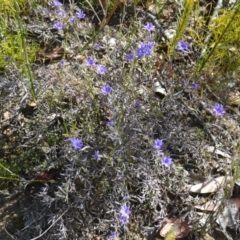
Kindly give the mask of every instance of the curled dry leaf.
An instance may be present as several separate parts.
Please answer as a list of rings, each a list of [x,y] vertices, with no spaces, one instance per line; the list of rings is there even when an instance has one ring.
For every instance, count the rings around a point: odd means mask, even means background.
[[[165,237],[169,234],[168,233],[172,232],[176,239],[179,239],[185,237],[189,234],[189,226],[190,224],[185,220],[178,218],[168,218],[170,219],[165,219],[165,223],[161,229],[159,234],[161,235],[159,236]]]
[[[229,177],[221,176],[214,179],[210,179],[198,184],[191,186],[190,191],[196,193],[201,193],[203,194],[208,193],[212,193],[217,191],[222,187],[228,182],[232,181],[232,177]]]

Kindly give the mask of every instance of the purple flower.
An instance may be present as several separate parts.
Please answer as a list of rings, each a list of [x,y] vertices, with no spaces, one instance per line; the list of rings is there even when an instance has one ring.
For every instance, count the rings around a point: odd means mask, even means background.
[[[101,92],[103,95],[107,95],[108,94],[112,91],[112,87],[111,86],[107,84],[108,85],[103,86],[101,90]]]
[[[66,15],[66,11],[65,11],[62,9],[61,9],[57,12],[59,16],[65,16]]]
[[[70,138],[66,140],[68,141],[67,142],[71,143],[73,148],[77,150],[78,148],[79,150],[83,148],[83,144],[81,140],[77,138]]]
[[[96,48],[94,49],[99,49],[100,48],[102,44],[99,42],[97,43],[95,43],[94,47]]]
[[[101,158],[101,157],[99,153],[99,151],[95,151],[94,155],[92,157],[96,159],[98,162]]]
[[[76,11],[76,16],[80,19],[84,19],[86,15],[87,14],[83,14],[85,13],[81,10],[77,12]]]
[[[87,60],[85,61],[87,61],[86,65],[89,66],[93,66],[94,65],[96,61],[92,58],[90,57],[91,58],[87,58]]]
[[[215,104],[213,108],[213,110],[216,116],[221,116],[226,113],[225,112],[225,111],[222,104]]]
[[[107,68],[105,66],[101,65],[96,65],[96,69],[98,74],[102,75],[106,74],[107,70]]]
[[[134,57],[134,55],[135,54],[131,53],[126,56],[126,60],[129,62],[133,61]]]
[[[144,25],[144,29],[150,32],[153,31],[155,31],[155,26],[151,23],[147,22],[145,26]]]
[[[53,5],[56,7],[58,7],[62,6],[62,3],[57,0],[53,0]]]
[[[123,205],[120,210],[120,219],[123,225],[125,225],[129,223],[129,216],[131,212],[130,213],[130,208],[125,205]]]
[[[173,162],[172,163],[172,158],[168,157],[164,157],[166,158],[163,158],[162,163],[165,167],[170,167],[170,166]]]
[[[158,150],[161,150],[163,146],[164,145],[162,140],[158,139],[157,138],[154,142],[154,148]]]
[[[60,22],[58,22],[54,24],[53,27],[59,30],[61,30],[63,28],[63,24]]]
[[[109,120],[106,124],[107,127],[111,127],[115,126],[116,122],[113,120]]]
[[[62,65],[62,67],[66,64],[66,60],[62,59],[59,63],[61,67]]]
[[[188,50],[189,46],[189,44],[187,42],[183,41],[179,41],[177,44],[177,50],[181,51],[185,51]]]
[[[75,21],[75,17],[73,16],[71,17],[70,17],[68,21],[71,23],[73,23]]]
[[[136,55],[139,57],[145,57],[150,56],[153,52],[153,48],[155,44],[154,42],[149,42],[147,43],[141,43],[139,44],[137,49],[136,51]]]
[[[134,108],[138,108],[140,104],[139,103],[137,100],[134,104]]]
[[[192,85],[192,89],[195,90],[197,90],[199,87],[199,85],[195,83],[195,84]]]
[[[117,236],[117,231],[114,231],[114,233],[113,231],[109,237],[109,239],[114,240]]]
[[[4,61],[7,61],[5,62],[9,61],[9,57],[8,56],[4,56]]]

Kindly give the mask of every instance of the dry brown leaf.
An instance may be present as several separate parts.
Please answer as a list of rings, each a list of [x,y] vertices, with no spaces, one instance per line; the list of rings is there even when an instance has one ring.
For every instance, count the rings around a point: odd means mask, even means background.
[[[190,191],[196,193],[203,193],[201,194],[208,193],[212,193],[217,191],[227,182],[231,181],[232,179],[232,177],[228,177],[222,176],[214,179],[210,179],[198,184],[191,186]]]
[[[167,237],[166,236],[170,231],[174,231],[174,234],[177,240],[178,239],[185,237],[189,234],[189,226],[190,224],[186,221],[182,219],[178,218],[171,218],[169,219],[165,219],[166,224],[162,227],[159,234],[163,237]]]
[[[194,207],[197,209],[204,211],[216,211],[220,205],[220,203],[218,203],[212,200],[209,201],[201,205],[195,205]]]

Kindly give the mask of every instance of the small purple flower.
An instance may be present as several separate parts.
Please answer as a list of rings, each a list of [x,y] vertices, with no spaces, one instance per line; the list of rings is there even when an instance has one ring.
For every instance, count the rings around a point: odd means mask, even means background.
[[[133,106],[135,107],[133,108],[138,108],[140,104],[138,103],[140,102],[136,101]]]
[[[101,157],[99,153],[99,151],[95,151],[94,155],[92,157],[96,159],[98,162],[101,158]]]
[[[66,60],[62,59],[59,63],[61,67],[62,65],[62,67],[66,64]]]
[[[123,225],[125,225],[129,223],[129,216],[131,212],[130,213],[130,208],[125,205],[123,205],[120,210],[120,219]]]
[[[86,15],[81,9],[80,11],[76,12],[76,16],[80,19],[84,19]]]
[[[168,157],[164,157],[166,158],[163,158],[162,163],[165,167],[170,167],[170,166],[173,162],[172,163],[172,158]]]
[[[108,85],[103,86],[101,90],[101,92],[103,95],[107,95],[112,91],[112,87],[111,86],[107,84]]]
[[[96,69],[98,74],[102,75],[106,74],[107,70],[107,68],[105,66],[101,65],[96,65]]]
[[[136,52],[137,56],[140,57],[144,57],[145,55],[145,44],[140,44],[137,49]]]
[[[86,65],[89,66],[93,66],[94,65],[96,61],[92,58],[90,57],[91,58],[87,58],[86,63],[87,61]]]
[[[150,56],[153,52],[153,48],[155,44],[154,42],[149,42],[147,43],[141,43],[139,44],[137,49],[136,51],[136,55],[139,57],[145,57]]]
[[[114,233],[113,231],[109,237],[110,240],[114,240],[117,236],[117,231],[114,231]]]
[[[60,16],[65,16],[66,15],[66,11],[62,9],[61,9],[56,13]]]
[[[53,0],[53,5],[56,7],[58,7],[62,6],[62,3],[57,0]]]
[[[187,42],[183,41],[179,41],[177,44],[177,50],[181,51],[185,51],[188,50],[189,46],[189,44]]]
[[[58,22],[54,24],[53,27],[59,30],[61,30],[63,28],[63,24],[60,22]]]
[[[107,127],[112,127],[116,125],[116,122],[113,120],[109,120],[106,124]]]
[[[145,26],[144,25],[144,29],[150,32],[153,31],[155,31],[155,26],[151,23],[147,22]]]
[[[67,142],[71,143],[73,148],[77,150],[78,148],[79,150],[83,148],[83,144],[81,140],[77,138],[70,138],[66,140],[68,141]]]
[[[73,16],[71,17],[70,17],[68,21],[71,23],[73,23],[75,21],[75,17]]]
[[[224,108],[222,104],[215,104],[213,108],[213,110],[216,116],[223,116],[221,115],[225,114],[225,112]]]
[[[129,62],[133,61],[134,57],[134,55],[135,54],[131,53],[126,56],[126,60]]]
[[[154,148],[158,150],[161,150],[163,146],[164,145],[162,140],[158,139],[157,138],[154,142]]]
[[[9,57],[8,56],[4,56],[4,61],[7,61],[5,62],[9,61]]]
[[[195,83],[195,84],[192,85],[192,89],[195,90],[197,90],[199,87],[199,85]]]
[[[99,49],[102,45],[99,41],[98,43],[95,43],[94,47],[95,49]]]

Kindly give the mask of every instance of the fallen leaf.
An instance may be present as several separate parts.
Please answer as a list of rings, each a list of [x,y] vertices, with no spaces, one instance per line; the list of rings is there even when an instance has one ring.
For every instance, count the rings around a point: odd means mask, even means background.
[[[166,237],[168,234],[173,235],[174,235],[176,239],[179,239],[185,237],[189,234],[189,226],[190,224],[185,220],[178,218],[172,218],[168,219],[165,219],[165,223],[166,222],[161,229],[159,234],[161,235],[159,236]]]
[[[194,206],[196,209],[204,211],[208,211],[213,212],[211,211],[216,211],[220,205],[221,204],[213,200],[211,200],[201,205],[196,205]]]
[[[231,181],[232,179],[232,177],[229,177],[221,176],[214,179],[210,179],[198,184],[191,186],[190,191],[196,193],[201,193],[203,194],[208,193],[212,193],[217,191],[227,182]]]

